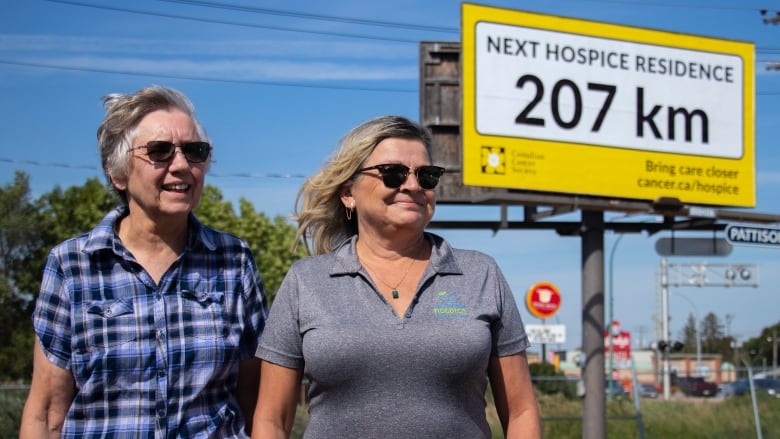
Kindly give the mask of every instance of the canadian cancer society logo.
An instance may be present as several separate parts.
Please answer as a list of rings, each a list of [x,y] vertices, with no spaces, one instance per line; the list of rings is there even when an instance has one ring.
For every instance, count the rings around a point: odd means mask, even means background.
[[[505,147],[486,146],[482,146],[481,151],[481,168],[483,174],[495,174],[504,175],[506,172]]]
[[[465,304],[458,302],[456,294],[451,292],[441,291],[438,294],[437,301],[433,307],[433,312],[436,317],[468,317],[468,311]]]

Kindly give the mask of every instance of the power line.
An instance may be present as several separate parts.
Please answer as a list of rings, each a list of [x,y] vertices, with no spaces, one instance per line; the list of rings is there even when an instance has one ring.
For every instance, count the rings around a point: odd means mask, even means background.
[[[98,170],[101,169],[95,166],[75,164],[71,164],[59,162],[45,162],[26,160],[15,159],[5,158],[0,158],[0,162],[28,165],[43,167],[49,167],[62,168],[77,169]]]
[[[308,175],[296,173],[252,173],[238,172],[234,173],[222,172],[214,172],[210,171],[207,175],[222,178],[264,178],[287,179],[306,179]],[[86,165],[57,162],[43,162],[39,161],[4,158],[0,157],[0,162],[23,165],[52,168],[81,169],[96,171],[102,171],[99,167],[91,165]]]
[[[288,27],[263,25],[233,21],[210,19],[174,14],[162,13],[112,6],[100,5],[70,0],[45,0],[50,2],[78,6],[136,14],[191,21],[203,22],[236,26],[266,29],[280,31],[332,36],[348,38],[368,39],[375,40],[402,43],[419,43],[419,40],[390,37],[364,35],[336,32],[305,30]]]
[[[395,38],[336,32],[317,31],[288,27],[261,25],[257,24],[204,18],[102,5],[89,3],[73,0],[45,0],[49,2],[136,14],[183,20],[275,30],[289,32],[304,33],[361,39],[367,39],[392,42],[419,44],[420,39],[413,39]],[[424,30],[456,34],[460,34],[460,29],[444,27],[432,27],[421,25],[369,20],[334,16],[330,16],[243,6],[195,0],[157,0],[163,2],[191,4],[200,6],[227,9],[244,10],[255,13],[273,14],[315,19],[362,24],[372,23],[376,26],[391,27],[400,27],[417,30]],[[711,5],[695,5],[689,4],[644,2],[617,0],[585,0],[592,2],[671,7],[702,8],[732,10],[739,10],[766,11],[766,8],[748,7],[734,7]],[[757,47],[756,52],[761,53],[780,53],[780,48],[770,47],[765,48]]]
[[[52,64],[22,61],[6,60],[0,58],[0,64],[14,65],[26,67],[41,68],[60,70],[77,71],[135,76],[153,77],[183,80],[259,85],[291,87],[323,89],[357,91],[403,93],[417,93],[418,89],[412,89],[377,87],[367,87],[324,85],[286,82],[231,79],[185,76],[158,73],[142,72],[131,72],[127,71],[81,67],[65,66]],[[767,92],[756,92],[756,96],[771,96],[780,95],[780,91],[771,91]],[[775,64],[770,61],[755,61],[758,63],[770,63]]]
[[[418,89],[411,89],[380,87],[345,86],[316,84],[311,84],[299,82],[265,81],[202,77],[167,74],[163,73],[135,72],[120,70],[86,67],[77,67],[35,62],[0,59],[0,64],[16,65],[19,66],[51,69],[125,75],[163,78],[185,80],[260,85],[290,87],[323,89],[399,93],[415,93]]]
[[[197,6],[262,14],[284,16],[296,18],[346,23],[372,26],[436,32],[449,33],[460,33],[460,30],[456,28],[414,24],[374,20],[317,14],[287,11],[273,9],[254,7],[233,4],[194,0],[157,0],[164,2],[183,4],[187,4]]]

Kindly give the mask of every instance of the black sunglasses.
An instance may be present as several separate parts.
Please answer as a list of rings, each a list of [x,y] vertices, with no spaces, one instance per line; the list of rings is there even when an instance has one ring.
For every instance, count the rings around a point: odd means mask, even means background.
[[[423,189],[430,190],[435,188],[439,182],[439,180],[445,171],[445,168],[431,165],[418,167],[413,169],[401,164],[380,164],[373,166],[360,169],[355,173],[361,173],[366,171],[375,169],[379,171],[384,185],[388,188],[393,189],[399,188],[407,179],[411,170],[416,177],[419,184]]]
[[[130,151],[145,148],[148,158],[154,162],[167,162],[171,161],[175,153],[175,149],[177,145],[169,141],[151,141],[144,145],[130,148]],[[198,141],[187,142],[180,145],[183,154],[189,163],[201,163],[208,160],[212,147],[208,142]]]

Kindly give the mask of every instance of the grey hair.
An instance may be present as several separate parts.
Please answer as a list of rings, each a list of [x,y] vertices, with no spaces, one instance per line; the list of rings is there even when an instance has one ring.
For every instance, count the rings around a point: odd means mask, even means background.
[[[380,142],[388,138],[399,138],[419,140],[424,144],[430,160],[433,141],[430,132],[424,127],[401,116],[387,115],[368,120],[349,131],[342,139],[335,153],[319,172],[304,182],[296,198],[294,219],[298,222],[296,237],[296,243],[303,242],[309,252],[316,254],[329,253],[340,241],[358,233],[356,213],[350,218],[346,217],[340,196],[342,187],[353,183],[355,179],[360,177],[356,174]]]
[[[190,100],[183,94],[175,89],[158,86],[150,86],[129,94],[114,93],[103,96],[102,100],[106,113],[97,131],[98,148],[101,160],[101,164],[109,185],[119,197],[123,203],[127,205],[127,194],[114,185],[112,178],[126,179],[129,173],[131,155],[129,153],[138,125],[145,116],[157,110],[174,109],[182,111],[192,119],[199,137],[203,141],[209,141],[206,134],[205,130],[195,117],[194,107]]]

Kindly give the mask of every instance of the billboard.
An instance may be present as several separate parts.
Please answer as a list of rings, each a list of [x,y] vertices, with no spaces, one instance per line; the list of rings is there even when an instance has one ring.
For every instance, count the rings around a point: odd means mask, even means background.
[[[690,204],[755,207],[754,130],[754,47],[751,43],[666,32],[468,4],[462,4],[462,104],[463,182],[467,185],[644,200],[672,197]]]

